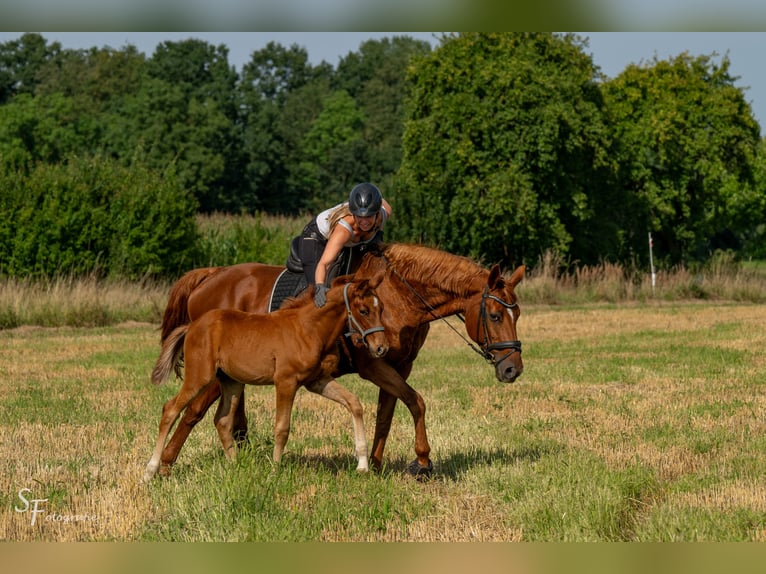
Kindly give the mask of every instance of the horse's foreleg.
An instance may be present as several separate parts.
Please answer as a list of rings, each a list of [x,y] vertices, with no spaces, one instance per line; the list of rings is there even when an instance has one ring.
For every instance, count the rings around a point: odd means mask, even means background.
[[[215,417],[215,424],[219,434],[225,454],[229,459],[233,458],[236,452],[236,445],[233,432],[235,416],[238,405],[242,402],[244,384],[230,380],[219,380],[222,393],[218,408]]]
[[[405,379],[392,367],[381,361],[376,361],[371,369],[360,370],[360,375],[376,384],[380,388],[375,436],[373,444],[372,459],[373,466],[378,469],[382,462],[382,456],[386,439],[389,433],[395,406],[396,398],[403,401],[412,415],[415,429],[415,451],[417,458],[409,466],[408,470],[413,476],[429,476],[433,467],[429,457],[430,453],[430,447],[427,437],[425,420],[426,410],[425,402],[419,393],[406,383]]]
[[[276,413],[274,431],[274,436],[275,442],[273,454],[273,458],[276,463],[280,462],[283,452],[289,436],[291,420],[291,416],[295,395],[297,391],[297,386],[292,380],[282,381],[275,380],[276,396]]]
[[[218,399],[221,394],[220,385],[216,383],[208,385],[206,389],[191,401],[173,434],[170,440],[162,452],[160,474],[165,475],[169,473],[169,469],[176,461],[181,449],[193,428],[205,415],[210,406]]]
[[[357,471],[362,472],[368,472],[369,466],[362,405],[358,397],[331,378],[313,382],[306,386],[308,390],[343,405],[352,415],[355,450],[355,454],[358,461]]]
[[[375,429],[371,455],[371,462],[374,469],[379,470],[382,468],[383,453],[390,430],[397,400],[396,397],[388,393],[381,388],[379,391],[379,396],[376,414]]]

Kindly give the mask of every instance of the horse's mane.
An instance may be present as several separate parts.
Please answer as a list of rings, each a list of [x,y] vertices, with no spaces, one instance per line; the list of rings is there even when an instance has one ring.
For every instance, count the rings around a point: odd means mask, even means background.
[[[301,307],[306,305],[310,299],[313,301],[314,292],[314,288],[310,289],[306,289],[296,296],[292,297],[287,297],[284,301],[279,308],[280,310],[285,309]]]
[[[379,245],[379,253],[385,257],[393,268],[404,277],[409,280],[431,285],[436,285],[445,290],[461,295],[469,293],[470,287],[476,279],[485,280],[489,272],[476,262],[469,258],[452,254],[438,249],[416,244],[393,243]]]

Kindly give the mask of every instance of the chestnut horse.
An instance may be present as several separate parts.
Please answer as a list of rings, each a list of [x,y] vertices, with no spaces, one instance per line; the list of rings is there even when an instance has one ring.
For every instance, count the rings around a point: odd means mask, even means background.
[[[207,312],[190,324],[175,328],[164,341],[162,351],[152,372],[152,383],[159,384],[166,381],[182,352],[185,364],[182,388],[163,407],[156,447],[145,471],[144,480],[149,481],[157,471],[168,434],[183,409],[209,385],[221,388],[222,397],[214,420],[226,455],[231,459],[236,451],[233,433],[234,414],[242,401],[245,384],[263,385],[274,384],[276,391],[276,407],[274,461],[279,462],[289,435],[291,413],[295,396],[301,386],[344,405],[352,414],[359,471],[368,471],[367,449],[362,407],[358,398],[333,380],[331,374],[337,370],[340,354],[337,341],[347,323],[351,326],[349,334],[353,345],[366,348],[370,357],[377,360],[388,351],[388,342],[381,321],[382,306],[375,292],[384,274],[380,272],[371,279],[351,280],[349,276],[338,278],[328,292],[325,306],[316,309],[310,289],[272,314],[261,314],[229,309],[215,309]]]
[[[376,290],[385,307],[383,322],[391,347],[383,360],[371,359],[354,349],[349,349],[349,361],[342,361],[334,376],[355,372],[380,387],[371,457],[372,467],[380,469],[397,399],[408,407],[414,421],[416,458],[407,469],[414,476],[430,475],[432,466],[425,422],[425,401],[407,382],[414,361],[428,334],[430,321],[454,315],[464,318],[466,333],[480,348],[472,347],[494,366],[496,378],[501,382],[513,382],[523,371],[521,348],[516,329],[520,311],[514,289],[524,276],[525,268],[521,265],[507,278],[502,276],[499,266],[493,265],[489,271],[470,259],[425,246],[402,244],[384,244],[364,256],[354,275],[358,278],[370,277],[383,269],[387,274]],[[267,311],[272,288],[285,267],[253,263],[246,263],[231,266],[194,269],[182,276],[172,288],[162,321],[163,341],[173,329],[214,308],[231,308],[263,312]],[[163,472],[173,464],[188,435],[221,393],[217,385],[210,385],[190,404],[162,455]],[[247,422],[241,403],[234,422],[238,435],[243,437],[247,430]]]

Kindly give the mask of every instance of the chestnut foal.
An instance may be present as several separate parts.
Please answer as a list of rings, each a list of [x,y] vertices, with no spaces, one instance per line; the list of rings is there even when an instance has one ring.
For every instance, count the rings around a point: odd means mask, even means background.
[[[165,381],[182,353],[184,358],[184,382],[178,394],[163,405],[156,448],[146,467],[143,481],[149,481],[157,472],[168,434],[181,413],[196,396],[213,383],[219,383],[223,394],[215,416],[215,424],[227,456],[231,458],[236,451],[233,429],[234,417],[246,384],[262,385],[273,384],[276,390],[276,407],[274,461],[279,462],[289,435],[292,406],[297,391],[301,386],[343,405],[352,413],[358,471],[368,471],[368,457],[361,403],[358,398],[332,378],[340,357],[338,339],[348,323],[351,342],[355,347],[366,347],[371,358],[381,358],[390,347],[380,319],[383,307],[375,291],[385,275],[381,272],[369,279],[355,280],[349,276],[338,278],[328,292],[326,306],[316,309],[310,290],[273,313],[262,314],[220,309],[211,310],[190,324],[176,328],[166,340],[152,373],[152,383],[159,384]]]

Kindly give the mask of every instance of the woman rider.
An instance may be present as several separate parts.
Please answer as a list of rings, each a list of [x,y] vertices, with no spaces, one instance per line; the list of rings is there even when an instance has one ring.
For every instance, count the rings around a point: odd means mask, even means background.
[[[320,213],[304,228],[301,238],[300,253],[304,272],[309,286],[316,285],[314,302],[318,308],[325,304],[330,272],[345,248],[362,246],[374,242],[379,242],[381,238],[380,232],[392,213],[392,209],[377,187],[371,183],[360,183],[351,190],[348,201],[335,206]]]

